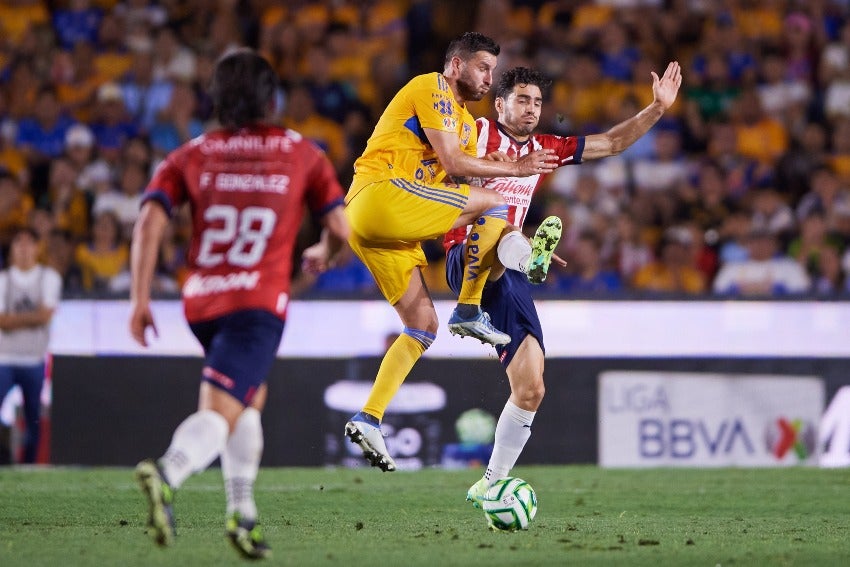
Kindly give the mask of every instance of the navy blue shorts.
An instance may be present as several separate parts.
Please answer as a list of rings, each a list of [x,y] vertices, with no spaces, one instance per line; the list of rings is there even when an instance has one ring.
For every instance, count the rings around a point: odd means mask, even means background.
[[[529,335],[534,336],[545,353],[541,324],[531,294],[532,284],[528,282],[526,275],[514,270],[506,269],[502,277],[495,281],[487,282],[482,295],[482,309],[489,314],[494,326],[511,337],[511,341],[508,345],[495,347],[504,368],[509,365],[522,341]],[[452,247],[447,254],[446,269],[447,284],[458,295],[463,280],[464,244],[459,244]]]
[[[227,392],[248,407],[259,386],[265,382],[278,351],[284,327],[284,321],[272,313],[262,310],[242,310],[211,320],[190,324],[190,328],[202,346],[205,354],[205,362],[201,379]]]

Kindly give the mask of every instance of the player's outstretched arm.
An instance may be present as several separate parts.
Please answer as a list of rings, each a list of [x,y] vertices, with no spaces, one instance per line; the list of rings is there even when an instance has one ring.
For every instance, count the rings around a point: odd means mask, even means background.
[[[143,205],[133,231],[130,260],[131,274],[131,314],[129,324],[130,332],[134,340],[144,347],[148,346],[145,334],[148,326],[154,331],[154,337],[158,335],[150,307],[151,286],[156,266],[160,244],[169,220],[168,215],[159,203],[151,200]]]
[[[655,72],[651,73],[653,80],[653,102],[634,116],[614,126],[604,134],[587,135],[585,139],[585,147],[582,155],[583,159],[598,159],[621,153],[649,130],[674,103],[682,81],[681,70],[679,63],[675,61],[669,63],[661,79]]]
[[[522,177],[551,172],[558,166],[558,159],[553,150],[549,149],[538,150],[530,153],[515,161],[501,161],[478,158],[465,153],[460,148],[458,134],[429,128],[424,128],[426,136],[437,154],[438,160],[449,175],[453,177],[499,177],[503,176]]]

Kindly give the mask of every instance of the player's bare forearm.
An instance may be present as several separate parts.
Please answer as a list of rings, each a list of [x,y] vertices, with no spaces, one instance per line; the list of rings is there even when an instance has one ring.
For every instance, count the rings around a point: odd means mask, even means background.
[[[629,147],[649,130],[663,115],[665,110],[660,103],[654,101],[634,116],[616,125],[604,134],[587,136],[585,140],[585,147],[582,155],[583,159],[598,159],[619,154]]]
[[[344,213],[344,209],[340,206],[333,209],[323,218],[323,223],[325,227],[322,237],[327,243],[330,258],[335,257],[346,244],[350,234],[350,227]]]
[[[477,158],[464,152],[460,149],[459,139],[456,133],[441,131],[425,127],[425,134],[435,151],[440,163],[450,177],[480,177],[485,178],[509,176],[522,177],[550,172],[556,168],[558,159],[553,150],[543,149],[532,152],[515,161],[500,161]]]
[[[663,115],[675,101],[682,81],[680,65],[674,61],[668,65],[661,79],[652,71],[653,83],[653,102],[634,116],[614,126],[604,134],[590,135],[585,138],[585,146],[582,158],[587,159],[598,159],[621,153],[646,133]]]
[[[342,207],[336,207],[327,213],[322,219],[323,229],[320,236],[319,242],[307,248],[302,255],[302,272],[313,275],[320,274],[330,268],[340,253],[347,245],[347,240],[350,233],[350,229]]]
[[[143,206],[134,228],[131,249],[130,265],[132,278],[131,287],[131,299],[134,304],[146,304],[150,301],[151,284],[155,271],[160,245],[169,219],[166,213],[158,203],[150,201]]]

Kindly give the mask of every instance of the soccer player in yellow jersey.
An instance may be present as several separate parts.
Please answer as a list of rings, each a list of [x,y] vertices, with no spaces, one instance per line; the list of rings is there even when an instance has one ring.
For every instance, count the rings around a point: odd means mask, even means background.
[[[480,310],[482,292],[495,256],[495,248],[506,224],[507,205],[497,192],[460,181],[473,177],[528,176],[551,171],[558,165],[551,149],[537,150],[515,161],[498,161],[476,158],[477,131],[473,118],[464,103],[479,100],[489,91],[500,48],[491,38],[469,31],[449,44],[442,73],[432,73],[414,77],[391,100],[378,122],[363,154],[355,163],[355,176],[346,198],[346,212],[351,228],[350,246],[371,271],[381,292],[397,311],[405,329],[386,352],[365,405],[345,426],[345,435],[360,447],[370,464],[388,472],[397,468],[387,450],[379,426],[386,408],[417,360],[435,339],[438,323],[434,306],[419,269],[427,264],[420,242],[440,236],[453,228],[473,225],[467,240],[463,281],[457,305],[448,322],[451,334],[475,337],[485,343],[502,346],[511,338],[493,327],[487,314]]]

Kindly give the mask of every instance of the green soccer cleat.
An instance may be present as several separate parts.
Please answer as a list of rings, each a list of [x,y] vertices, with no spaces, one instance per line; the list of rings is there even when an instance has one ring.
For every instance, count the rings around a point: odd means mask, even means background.
[[[176,534],[174,525],[173,508],[173,490],[163,477],[162,471],[154,460],[148,459],[141,462],[136,466],[135,473],[136,481],[147,498],[149,507],[148,532],[159,546],[168,546],[172,544]]]
[[[526,270],[528,280],[533,284],[540,284],[546,279],[554,251],[557,246],[562,234],[562,221],[556,216],[549,216],[541,223],[531,241],[532,252]]]
[[[265,541],[260,530],[255,521],[250,521],[242,518],[238,512],[234,512],[226,519],[226,534],[233,547],[244,557],[248,559],[263,559],[271,556],[271,550],[269,546]]]
[[[474,484],[468,490],[466,497],[466,501],[471,501],[476,508],[481,508],[481,502],[490,487],[490,485],[487,479],[482,477]]]

